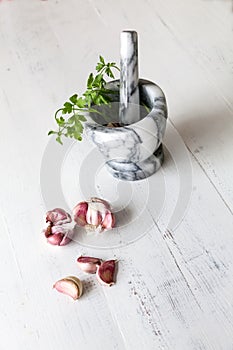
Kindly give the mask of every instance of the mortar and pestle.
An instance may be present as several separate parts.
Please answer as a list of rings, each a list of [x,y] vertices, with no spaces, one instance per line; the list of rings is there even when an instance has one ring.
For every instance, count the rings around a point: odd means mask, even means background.
[[[164,157],[162,141],[165,132],[167,116],[167,109],[166,100],[163,92],[159,86],[150,81],[138,78],[138,44],[137,33],[134,31],[123,31],[121,34],[120,80],[114,80],[107,83],[106,88],[112,90],[111,98],[113,102],[108,106],[102,106],[98,107],[102,115],[108,117],[108,123],[106,123],[106,117],[100,118],[99,114],[93,114],[86,124],[86,132],[89,137],[99,149],[105,159],[105,164],[110,173],[115,177],[122,180],[134,181],[146,178],[153,174],[160,168]]]

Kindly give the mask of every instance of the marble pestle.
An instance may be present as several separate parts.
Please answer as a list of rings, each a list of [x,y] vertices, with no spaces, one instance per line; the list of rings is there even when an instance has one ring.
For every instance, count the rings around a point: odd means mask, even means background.
[[[121,67],[120,82],[120,100],[119,121],[122,126],[131,124],[136,122],[140,120],[139,94],[138,83],[138,43],[137,32],[133,31],[122,31],[121,34],[120,66]]]

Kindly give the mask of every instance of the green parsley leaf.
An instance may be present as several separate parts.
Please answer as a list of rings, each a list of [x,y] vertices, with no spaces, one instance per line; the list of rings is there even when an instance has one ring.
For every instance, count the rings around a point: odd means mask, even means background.
[[[77,99],[78,95],[77,94],[73,94],[75,95],[71,96],[69,100],[74,104],[76,104]]]
[[[48,135],[57,134],[56,140],[62,145],[62,141],[61,139],[63,136],[73,138],[79,141],[82,141],[82,135],[84,128],[82,123],[86,121],[86,117],[82,114],[87,112],[90,113],[94,112],[101,115],[102,118],[107,118],[100,109],[99,111],[91,107],[95,105],[110,105],[112,94],[118,94],[120,93],[106,88],[106,77],[114,78],[113,69],[119,69],[114,62],[106,63],[103,57],[99,55],[99,61],[96,66],[97,74],[89,74],[86,91],[79,98],[77,94],[72,95],[67,102],[64,103],[63,107],[57,110],[55,114],[55,119],[58,125],[58,131],[49,130]]]
[[[80,115],[78,115],[78,120],[84,122],[87,120],[85,117],[86,116]]]
[[[99,57],[100,61],[104,66],[105,64],[104,58],[100,55]]]
[[[92,83],[94,79],[93,77],[93,73],[91,73],[88,78],[87,82],[87,86],[90,90],[92,87]]]
[[[67,112],[65,113],[71,113],[72,111],[73,106],[72,105],[70,102],[66,102],[65,101],[64,106]]]
[[[86,102],[85,99],[84,99],[81,97],[77,99],[75,104],[80,108],[84,108],[86,106]]]
[[[56,141],[62,145],[63,145],[61,138],[61,136],[58,136],[56,139]]]

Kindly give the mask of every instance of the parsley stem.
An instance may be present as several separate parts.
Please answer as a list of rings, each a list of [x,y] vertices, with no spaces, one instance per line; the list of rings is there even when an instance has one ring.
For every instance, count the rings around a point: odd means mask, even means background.
[[[55,119],[57,119],[57,115],[59,112],[63,110],[63,108],[61,108],[57,110],[55,114]]]

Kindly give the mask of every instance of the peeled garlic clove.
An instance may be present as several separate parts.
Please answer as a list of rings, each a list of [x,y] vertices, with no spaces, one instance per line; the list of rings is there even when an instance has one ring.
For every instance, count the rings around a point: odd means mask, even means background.
[[[110,260],[103,262],[101,265],[97,266],[97,273],[96,271],[97,280],[103,285],[110,286],[114,284],[114,277],[116,264],[116,260]]]
[[[56,208],[52,210],[47,212],[46,215],[46,222],[50,222],[53,225],[60,225],[64,224],[69,223],[72,221],[70,214],[68,213],[64,210],[60,208]]]
[[[62,279],[56,282],[53,287],[54,288],[58,291],[71,297],[75,300],[76,300],[81,297],[83,291],[83,287],[82,283],[77,277],[73,276],[69,276],[67,277]]]
[[[88,273],[95,274],[97,270],[97,266],[98,266],[101,264],[102,260],[98,258],[92,257],[85,257],[81,256],[77,259],[77,263],[80,269],[85,272]]]

